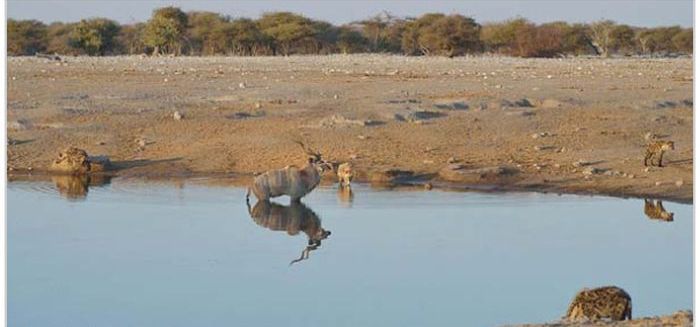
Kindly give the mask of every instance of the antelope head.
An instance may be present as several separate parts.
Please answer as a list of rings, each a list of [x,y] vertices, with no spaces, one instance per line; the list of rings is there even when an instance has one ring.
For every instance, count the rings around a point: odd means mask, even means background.
[[[296,143],[300,145],[302,149],[308,157],[308,163],[314,166],[318,170],[320,174],[333,169],[333,167],[331,163],[323,159],[320,152],[309,147],[302,142],[297,140]]]

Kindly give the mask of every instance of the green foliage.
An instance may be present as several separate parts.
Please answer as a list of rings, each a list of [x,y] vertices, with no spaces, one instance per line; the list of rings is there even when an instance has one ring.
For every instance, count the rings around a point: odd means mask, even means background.
[[[260,30],[257,24],[252,19],[242,18],[233,21],[231,25],[232,45],[233,53],[237,55],[251,55],[264,54],[272,41],[271,39]]]
[[[7,24],[7,38],[8,36],[7,50],[9,55],[34,55],[35,53],[45,51],[48,45],[48,30],[46,25],[36,20],[25,20],[19,21],[12,19],[8,19]]]
[[[369,42],[363,35],[362,32],[359,31],[350,26],[341,26],[339,31],[338,40],[337,44],[340,52],[346,54],[351,53],[366,52]]]
[[[147,47],[143,41],[143,34],[146,24],[141,23],[130,25],[122,25],[116,38],[116,42],[118,45],[118,53],[132,55],[146,53]]]
[[[304,47],[306,43],[313,42],[315,34],[316,34],[311,20],[300,15],[288,12],[265,13],[258,21],[259,28],[264,34],[272,40],[272,50],[275,55],[278,51],[283,55],[289,55],[297,48]]]
[[[165,7],[154,10],[152,17],[148,22],[143,33],[143,40],[144,44],[152,48],[154,54],[175,54],[179,55],[182,51],[187,24],[188,16],[178,8],[174,7]]]
[[[232,38],[232,28],[230,19],[219,14],[211,12],[190,12],[186,14],[188,18],[187,39],[189,44],[191,54],[206,55],[224,54],[229,50]]]
[[[532,23],[523,18],[516,18],[500,23],[493,23],[485,24],[481,33],[481,39],[486,50],[496,53],[514,55],[519,55],[521,51],[517,49],[518,45],[518,34],[526,31],[531,28]]]
[[[371,52],[376,53],[402,53],[408,55],[439,55],[448,57],[485,52],[518,57],[554,57],[572,55],[669,55],[683,53],[693,55],[693,29],[675,26],[650,28],[641,28],[618,24],[607,19],[587,24],[571,24],[564,22],[537,24],[520,17],[504,21],[479,25],[471,18],[456,14],[427,13],[417,18],[399,18],[385,12],[362,21],[340,26],[309,18],[290,12],[270,12],[255,20],[244,18],[234,19],[214,12],[194,11],[186,13],[174,6],[155,9],[147,22],[120,26],[115,21],[99,18],[83,20],[77,23],[53,23],[48,26],[34,20],[8,20],[8,54],[13,55],[29,55],[43,51],[69,55],[143,54],[234,55],[249,56],[264,55],[317,54]]]
[[[71,41],[71,33],[77,24],[78,23],[53,23],[48,26],[48,30],[47,32],[49,41],[47,47],[47,52],[52,53],[57,53],[67,55],[75,55],[80,54],[80,50],[74,47]]]
[[[82,20],[72,29],[70,36],[69,41],[73,47],[79,49],[83,52],[89,55],[103,55],[107,53],[114,53],[114,40],[119,31],[119,27],[116,22],[107,19],[99,18]]]
[[[671,41],[674,47],[675,51],[688,54],[692,54],[693,50],[693,28],[687,28],[680,31],[674,35]]]
[[[450,57],[462,55],[479,51],[482,47],[479,39],[480,31],[480,26],[471,18],[455,14],[447,16],[436,16],[418,30],[418,36],[417,41],[419,47],[424,54],[444,55]]]

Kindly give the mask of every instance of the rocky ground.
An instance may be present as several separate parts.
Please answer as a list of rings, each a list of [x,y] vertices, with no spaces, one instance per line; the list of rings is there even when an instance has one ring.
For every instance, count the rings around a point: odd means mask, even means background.
[[[251,174],[304,161],[304,155],[291,140],[300,138],[321,151],[330,160],[353,162],[362,180],[419,182],[448,187],[474,187],[646,197],[692,202],[692,81],[692,59],[597,59],[430,58],[372,55],[235,58],[143,58],[139,57],[67,58],[60,62],[30,57],[8,58],[8,164],[11,175],[43,172],[62,149],[70,145],[85,149],[91,155],[107,155],[114,161],[119,176],[174,176]],[[645,145],[649,136],[675,141],[675,150],[664,156],[666,168],[645,168],[642,162]]]
[[[662,316],[639,318],[631,320],[612,322],[613,321],[603,322],[589,322],[585,323],[575,322],[562,322],[542,324],[533,324],[519,325],[519,327],[568,327],[572,326],[589,327],[636,327],[679,326],[687,327],[689,326],[693,326],[693,316],[691,311],[679,311],[669,315]]]

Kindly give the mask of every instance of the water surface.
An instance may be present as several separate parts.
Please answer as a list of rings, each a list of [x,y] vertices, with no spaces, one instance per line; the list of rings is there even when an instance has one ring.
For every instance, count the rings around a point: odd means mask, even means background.
[[[10,326],[483,326],[555,320],[563,314],[571,298],[581,288],[613,284],[626,289],[633,299],[633,317],[662,314],[692,307],[692,206],[663,202],[664,209],[675,214],[672,223],[646,217],[643,200],[537,194],[533,193],[495,194],[443,192],[383,191],[355,185],[352,200],[332,187],[318,189],[304,200],[305,206],[290,206],[285,197],[273,205],[256,207],[252,218],[244,201],[245,189],[230,187],[210,187],[188,182],[164,184],[115,180],[98,187],[88,187],[84,181],[18,182],[8,184],[8,317]]]

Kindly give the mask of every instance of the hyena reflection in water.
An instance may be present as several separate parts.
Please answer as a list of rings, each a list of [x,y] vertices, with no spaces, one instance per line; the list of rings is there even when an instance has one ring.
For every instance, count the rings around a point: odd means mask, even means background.
[[[664,221],[671,222],[674,220],[674,213],[666,211],[666,210],[663,206],[662,201],[658,200],[655,201],[650,199],[645,199],[644,212],[647,217],[651,219]]]
[[[299,258],[291,261],[290,265],[300,261],[308,259],[310,252],[318,249],[321,245],[321,241],[327,238],[332,232],[322,228],[320,218],[309,208],[300,202],[293,201],[287,206],[268,201],[262,200],[256,203],[252,208],[248,205],[249,214],[258,225],[274,231],[286,231],[288,235],[294,236],[301,232],[305,233],[308,239],[308,243],[302,252]]]
[[[90,187],[97,186],[102,186],[110,183],[111,177],[107,176],[97,175],[93,176],[83,175],[73,176],[75,175],[56,175],[51,177],[51,179],[54,183],[56,188],[61,195],[67,199],[73,201],[78,200],[82,200],[86,198]]]

